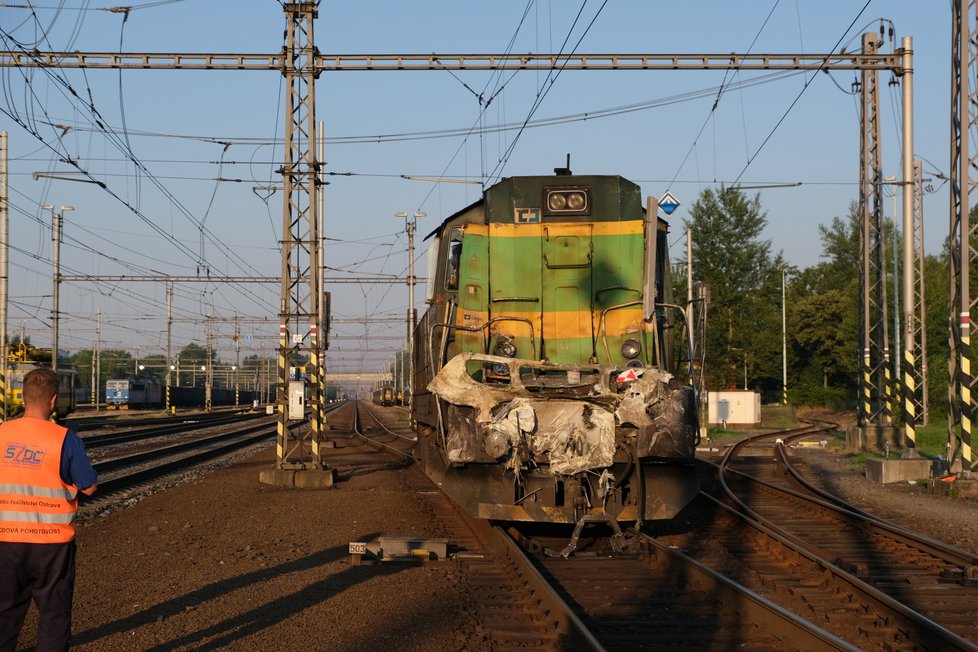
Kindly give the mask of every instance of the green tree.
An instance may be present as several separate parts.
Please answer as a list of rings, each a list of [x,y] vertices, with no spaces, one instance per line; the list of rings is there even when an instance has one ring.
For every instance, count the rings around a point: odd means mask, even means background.
[[[205,382],[206,367],[213,364],[217,361],[213,350],[209,360],[207,349],[193,342],[181,349],[177,356],[179,386],[204,386]],[[205,370],[200,369],[205,366]]]
[[[766,214],[762,211],[759,196],[749,199],[738,189],[705,189],[692,207],[685,226],[693,232],[693,272],[695,278],[709,286],[708,320],[706,342],[706,386],[715,389],[742,385],[746,364],[750,386],[771,390],[781,385],[780,338],[781,273],[788,268],[780,255],[771,255],[771,241],[762,239],[761,235],[767,223]]]
[[[840,407],[851,406],[855,400],[860,361],[858,338],[859,250],[860,216],[857,204],[853,202],[845,219],[834,216],[830,224],[818,226],[822,247],[822,262],[798,273],[787,287],[788,303],[787,328],[792,346],[791,364],[789,368],[789,389],[792,402]]]

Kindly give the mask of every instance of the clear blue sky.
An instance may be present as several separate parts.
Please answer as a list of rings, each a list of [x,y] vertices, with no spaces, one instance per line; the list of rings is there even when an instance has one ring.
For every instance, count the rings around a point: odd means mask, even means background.
[[[332,275],[355,272],[403,275],[407,266],[407,238],[395,211],[424,211],[417,231],[425,235],[445,217],[478,197],[480,186],[402,180],[400,174],[470,180],[552,172],[570,152],[575,173],[619,174],[639,182],[647,195],[671,190],[684,203],[673,217],[674,261],[684,259],[682,220],[701,190],[722,183],[799,183],[801,187],[760,190],[773,248],[799,268],[819,263],[818,225],[845,214],[858,193],[858,98],[850,93],[854,72],[819,73],[802,93],[812,73],[780,74],[707,72],[565,72],[558,76],[533,118],[539,120],[632,106],[618,115],[518,131],[493,128],[524,121],[548,75],[526,70],[516,75],[473,72],[345,72],[323,75],[317,83],[317,111],[327,128],[327,171],[354,175],[331,177],[326,196],[326,262]],[[277,183],[284,121],[282,75],[273,72],[4,70],[1,128],[10,134],[11,288],[10,329],[25,328],[34,343],[48,346],[51,275],[50,214],[42,204],[68,205],[62,258],[66,274],[195,274],[201,252],[214,274],[278,276],[282,195],[267,196],[262,187]],[[878,31],[881,18],[894,23],[896,48],[904,35],[914,37],[916,155],[925,160],[924,173],[949,173],[950,4],[909,0],[825,0],[647,2],[640,0],[587,1],[575,26],[581,2],[542,0],[487,4],[445,0],[417,2],[322,2],[315,40],[322,53],[487,53],[546,52],[571,49],[581,38],[577,53],[829,52],[838,45],[857,51],[863,31]],[[191,0],[136,3],[127,20],[100,1],[61,1],[0,3],[1,50],[23,47],[42,50],[272,53],[281,50],[285,23],[279,3],[272,0]],[[102,309],[102,347],[125,348],[146,355],[166,351],[164,288],[145,283],[73,284],[62,285],[62,350],[92,347],[96,309]],[[241,318],[242,356],[276,346],[278,287],[194,285],[176,287],[174,349],[204,340],[203,314]],[[404,327],[374,322],[366,328],[338,323],[328,365],[335,370],[380,369],[391,356]],[[334,318],[399,317],[406,313],[407,293],[404,285],[332,286]],[[881,83],[884,174],[900,174],[899,88],[883,73]],[[927,251],[934,252],[947,237],[948,188],[935,178],[925,201]],[[32,178],[32,172],[69,170],[45,143],[69,155],[106,184],[115,197],[91,184]],[[233,323],[214,327],[222,360],[234,360]],[[469,136],[420,137],[421,132],[468,130]],[[149,173],[123,158],[127,147]],[[729,85],[712,112],[719,84]],[[418,275],[425,274],[420,241]],[[478,95],[492,100],[482,113]],[[243,320],[268,318],[263,326]],[[412,137],[391,142],[393,133]]]

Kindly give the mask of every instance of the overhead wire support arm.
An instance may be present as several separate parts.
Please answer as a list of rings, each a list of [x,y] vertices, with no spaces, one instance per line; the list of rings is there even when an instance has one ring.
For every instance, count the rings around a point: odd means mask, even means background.
[[[842,53],[818,54],[783,53],[775,54],[700,53],[690,54],[447,54],[317,54],[312,57],[314,73],[351,71],[502,70],[726,70],[885,70],[903,75],[902,50],[888,54]],[[145,53],[0,51],[0,67],[41,67],[107,69],[261,70],[279,71],[283,69],[284,55],[280,53],[264,54]]]

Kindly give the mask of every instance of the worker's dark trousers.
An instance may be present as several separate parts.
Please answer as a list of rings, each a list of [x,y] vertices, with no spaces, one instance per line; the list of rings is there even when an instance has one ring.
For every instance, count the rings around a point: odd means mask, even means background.
[[[36,651],[41,652],[61,652],[68,649],[70,642],[72,597],[75,577],[75,541],[58,544],[37,544],[0,542],[0,652],[15,652],[19,634],[31,599],[37,604],[39,616]]]

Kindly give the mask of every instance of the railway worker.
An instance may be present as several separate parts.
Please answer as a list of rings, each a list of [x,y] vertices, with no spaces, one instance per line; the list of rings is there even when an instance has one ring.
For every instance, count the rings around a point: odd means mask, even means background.
[[[20,418],[0,424],[0,601],[0,652],[14,652],[30,601],[35,600],[39,613],[36,651],[41,652],[68,650],[70,642],[72,597],[75,575],[75,519],[78,491],[90,496],[95,492],[97,477],[81,441],[76,433],[49,420],[55,409],[59,384],[58,374],[48,369],[36,369],[25,375],[23,383],[24,415]]]

